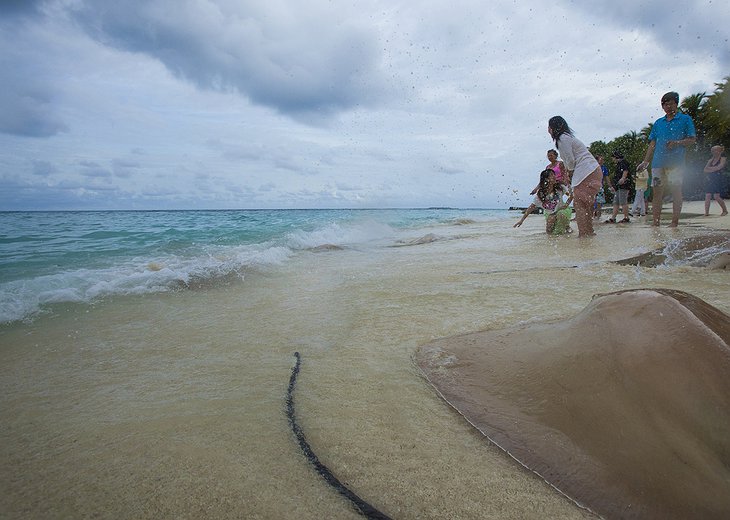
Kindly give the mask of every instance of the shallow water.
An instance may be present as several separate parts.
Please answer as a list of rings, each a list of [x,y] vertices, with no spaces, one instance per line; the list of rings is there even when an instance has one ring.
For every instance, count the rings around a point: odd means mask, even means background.
[[[297,446],[283,409],[295,351],[301,352],[302,364],[295,394],[297,417],[311,445],[323,463],[362,498],[393,518],[589,518],[593,517],[496,448],[439,398],[416,367],[412,357],[418,346],[439,337],[536,321],[549,321],[577,313],[597,293],[637,287],[661,287],[685,290],[730,314],[728,273],[680,264],[653,269],[616,265],[608,262],[648,251],[669,241],[703,232],[699,227],[655,230],[645,225],[599,227],[597,238],[549,237],[542,233],[543,219],[534,215],[517,231],[509,219],[502,222],[467,222],[419,228],[392,240],[318,252],[301,249],[285,262],[240,278],[175,292],[114,296],[90,303],[65,303],[28,323],[16,322],[0,327],[0,436],[2,449],[0,516],[7,518],[75,517],[138,518],[358,518],[356,511],[315,473]],[[437,239],[418,245],[402,245],[430,233]]]

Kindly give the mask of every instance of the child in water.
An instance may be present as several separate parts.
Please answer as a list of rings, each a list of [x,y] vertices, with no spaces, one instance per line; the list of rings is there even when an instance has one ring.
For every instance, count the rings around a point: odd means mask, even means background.
[[[555,172],[552,169],[548,168],[540,173],[540,180],[535,198],[533,202],[525,211],[522,217],[513,227],[517,227],[521,226],[525,219],[537,208],[542,208],[546,219],[546,233],[556,235],[564,234],[571,232],[570,226],[570,222],[572,215],[572,211],[569,205],[573,197],[572,193],[568,191],[568,200],[564,203],[563,198],[566,194],[566,187],[556,180]]]

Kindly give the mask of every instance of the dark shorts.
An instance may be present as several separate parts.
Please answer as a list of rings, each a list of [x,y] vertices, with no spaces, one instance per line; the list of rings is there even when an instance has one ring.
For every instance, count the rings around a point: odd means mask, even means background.
[[[628,203],[629,190],[619,189],[615,191],[613,203],[615,205],[624,205]]]
[[[722,173],[718,172],[715,172],[707,174],[705,185],[705,193],[709,193],[713,194],[717,193],[719,194],[722,190]]]

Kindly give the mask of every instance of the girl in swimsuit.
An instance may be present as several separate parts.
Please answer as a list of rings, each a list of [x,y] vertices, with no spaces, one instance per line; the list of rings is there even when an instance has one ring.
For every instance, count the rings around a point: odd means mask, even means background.
[[[558,153],[555,149],[550,149],[547,153],[547,157],[549,164],[545,167],[551,169],[555,172],[556,180],[560,183],[564,185],[570,185],[570,179],[568,178],[564,163],[558,160]]]
[[[547,158],[549,162],[545,169],[550,169],[554,171],[556,179],[559,183],[567,187],[570,187],[570,180],[568,176],[567,171],[563,162],[558,160],[558,152],[553,149],[547,150]],[[540,186],[539,184],[530,192],[531,196],[536,194]]]
[[[546,219],[546,233],[556,235],[563,234],[571,232],[570,223],[572,211],[569,205],[573,197],[571,193],[567,191],[565,186],[557,181],[555,173],[552,169],[546,168],[541,174],[537,192],[534,201],[525,211],[522,217],[513,227],[519,227],[529,215],[533,212],[535,208],[542,208]],[[567,203],[563,201],[563,196],[568,195]]]

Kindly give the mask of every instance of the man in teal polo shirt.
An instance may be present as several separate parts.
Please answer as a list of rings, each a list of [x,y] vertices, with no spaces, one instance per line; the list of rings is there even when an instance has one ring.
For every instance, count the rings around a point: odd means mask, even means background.
[[[678,111],[679,95],[675,92],[667,92],[661,99],[661,104],[666,115],[655,122],[648,137],[650,142],[645,155],[644,161],[637,166],[639,171],[645,169],[651,160],[652,172],[652,185],[653,197],[652,201],[653,225],[659,226],[665,185],[670,187],[673,198],[673,211],[670,227],[677,227],[682,206],[682,180],[685,168],[685,148],[696,141],[696,133],[694,124],[690,116]]]

